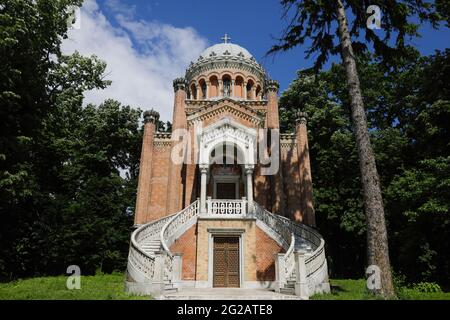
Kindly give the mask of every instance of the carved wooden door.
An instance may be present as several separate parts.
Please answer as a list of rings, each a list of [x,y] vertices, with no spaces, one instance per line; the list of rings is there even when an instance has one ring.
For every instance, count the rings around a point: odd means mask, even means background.
[[[240,287],[239,274],[239,237],[214,237],[213,277],[213,287]]]

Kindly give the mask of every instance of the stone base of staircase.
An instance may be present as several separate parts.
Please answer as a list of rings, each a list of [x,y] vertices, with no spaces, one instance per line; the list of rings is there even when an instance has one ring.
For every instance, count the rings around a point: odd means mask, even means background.
[[[247,289],[231,288],[214,288],[204,289],[194,288],[192,289],[184,289],[176,293],[166,293],[158,298],[158,300],[303,300],[297,296],[278,293],[267,290]]]

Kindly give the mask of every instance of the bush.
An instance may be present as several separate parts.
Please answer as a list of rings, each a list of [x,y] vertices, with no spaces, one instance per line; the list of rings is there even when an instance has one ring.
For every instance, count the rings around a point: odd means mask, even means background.
[[[423,293],[441,293],[442,291],[441,286],[440,288],[439,284],[432,282],[419,282],[421,283],[414,284],[412,287],[413,290]]]

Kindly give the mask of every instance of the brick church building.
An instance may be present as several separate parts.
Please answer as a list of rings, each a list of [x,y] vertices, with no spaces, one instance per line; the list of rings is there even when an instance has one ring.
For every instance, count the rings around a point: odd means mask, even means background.
[[[308,147],[306,114],[298,113],[295,134],[279,134],[278,83],[268,77],[266,71],[245,48],[230,42],[226,35],[223,42],[209,47],[188,68],[184,77],[173,80],[174,98],[172,133],[159,132],[157,126],[159,114],[151,110],[144,114],[144,130],[135,216],[136,229],[131,237],[126,286],[128,292],[165,296],[190,288],[221,288],[225,287],[263,289],[306,298],[315,293],[329,290],[323,237],[315,230],[315,218],[312,200],[312,185]]]

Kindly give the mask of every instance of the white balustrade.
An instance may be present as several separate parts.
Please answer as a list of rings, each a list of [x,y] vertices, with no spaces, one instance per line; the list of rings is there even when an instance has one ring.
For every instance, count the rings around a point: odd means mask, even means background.
[[[308,293],[313,294],[316,286],[328,278],[326,258],[324,247],[325,242],[319,233],[312,228],[295,222],[285,217],[271,213],[255,203],[254,206],[254,216],[259,220],[263,222],[270,228],[276,231],[281,237],[283,241],[283,247],[287,252],[284,254],[278,254],[276,260],[276,272],[277,286],[278,290],[284,285],[289,277],[294,276],[297,284],[303,281],[300,277],[300,272],[302,277],[306,277],[310,289]],[[295,251],[295,236],[299,237],[307,241],[311,245],[313,252],[306,258],[298,259],[299,253]],[[301,267],[298,266],[298,261],[303,261]]]
[[[287,218],[269,212],[254,202],[252,206],[248,209],[248,201],[244,198],[240,200],[222,200],[208,198],[206,202],[206,213],[200,213],[200,200],[196,201],[178,213],[144,225],[135,230],[132,235],[128,260],[128,271],[130,275],[136,282],[152,283],[163,283],[164,279],[179,283],[181,279],[181,256],[172,254],[169,248],[178,238],[197,222],[198,217],[217,218],[239,218],[248,217],[255,218],[277,235],[278,240],[286,252],[278,254],[275,261],[276,267],[276,278],[278,290],[284,286],[288,280],[296,277],[296,291],[301,292],[303,296],[305,291],[297,288],[304,288],[304,279],[306,279],[309,294],[313,294],[318,286],[328,279],[327,266],[323,239],[317,231],[310,227],[294,222]],[[159,238],[161,242],[161,251],[153,253],[145,252],[139,245],[149,239]],[[296,237],[300,237],[311,246],[312,252],[306,255],[295,250]]]
[[[164,262],[164,278],[172,281],[181,278],[181,268],[176,269],[179,274],[174,274],[174,256],[169,249],[176,239],[180,237],[185,232],[194,224],[196,223],[199,212],[199,202],[198,200],[170,218],[165,224],[160,233],[161,246],[165,255]]]
[[[207,211],[206,216],[213,218],[244,218],[247,214],[247,201],[245,197],[241,200],[225,199],[224,200],[218,199],[211,199],[211,197],[208,197],[207,204]]]
[[[151,222],[141,226],[132,233],[128,261],[128,270],[132,278],[136,280],[149,281],[154,278],[155,266],[155,257],[153,254],[145,252],[140,246],[139,244],[146,240],[159,234],[164,226],[173,216],[168,216],[159,220]]]

